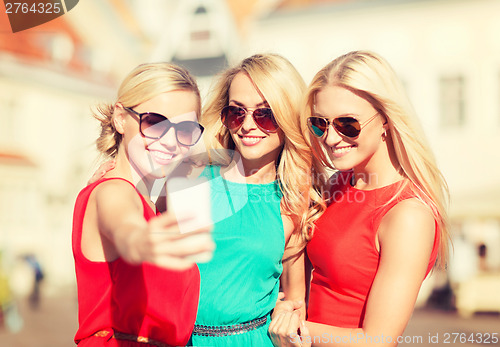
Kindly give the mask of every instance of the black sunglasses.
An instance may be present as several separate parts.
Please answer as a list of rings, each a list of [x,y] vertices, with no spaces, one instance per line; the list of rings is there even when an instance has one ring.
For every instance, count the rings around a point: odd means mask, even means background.
[[[337,132],[341,135],[351,138],[355,138],[359,136],[361,129],[374,119],[379,113],[378,112],[366,121],[362,124],[355,118],[351,116],[343,116],[335,118],[331,121],[325,118],[316,116],[310,117],[307,120],[308,127],[312,134],[317,137],[321,137],[326,134],[331,124]]]
[[[159,139],[165,135],[172,127],[175,129],[176,138],[178,143],[185,146],[192,146],[196,144],[201,137],[204,130],[202,125],[193,121],[183,121],[178,123],[174,123],[164,116],[160,114],[151,112],[139,113],[132,109],[127,107],[123,108],[139,117],[140,132],[142,136],[152,139]]]
[[[243,107],[233,106],[230,105],[223,108],[221,112],[221,118],[222,122],[227,129],[233,130],[237,129],[241,127],[244,121],[246,115],[249,111]],[[262,108],[257,108],[252,111],[252,116],[255,123],[261,130],[267,133],[271,133],[276,132],[279,127],[275,119],[271,108],[266,107]]]

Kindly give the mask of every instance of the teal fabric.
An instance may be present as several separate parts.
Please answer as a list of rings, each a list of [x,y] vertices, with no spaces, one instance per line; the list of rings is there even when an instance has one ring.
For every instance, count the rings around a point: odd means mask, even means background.
[[[212,208],[212,217],[214,221],[213,239],[217,246],[212,259],[209,263],[198,264],[201,276],[200,298],[196,322],[197,325],[216,326],[224,326],[244,323],[268,315],[275,305],[279,290],[279,278],[282,272],[282,259],[285,245],[284,232],[280,209],[281,194],[277,183],[261,184],[244,184],[227,181],[220,176],[220,167],[208,166],[202,175],[210,179]],[[192,335],[191,346],[272,346],[267,330],[270,322],[269,318],[267,323],[258,329],[237,335],[216,337]]]

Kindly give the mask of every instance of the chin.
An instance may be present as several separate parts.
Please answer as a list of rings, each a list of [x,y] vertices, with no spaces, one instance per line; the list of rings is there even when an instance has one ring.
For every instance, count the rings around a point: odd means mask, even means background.
[[[243,159],[248,160],[252,160],[261,159],[270,155],[277,150],[271,150],[267,147],[263,146],[256,146],[254,147],[241,147],[237,150],[241,155]],[[277,159],[278,155],[276,155]]]
[[[174,163],[176,164],[165,165],[167,166],[161,166],[157,168],[150,173],[150,176],[156,179],[161,179],[167,177],[175,170],[179,163]]]
[[[349,171],[353,169],[353,165],[348,162],[336,159],[333,159],[333,161],[330,157],[331,162],[336,170],[343,171]]]
[[[166,177],[172,173],[178,165],[178,163],[174,163],[176,164],[163,165],[165,166],[155,165],[154,167],[148,166],[147,168],[143,167],[138,167],[137,174],[143,179],[151,180],[162,179]]]
[[[239,152],[241,155],[242,159],[249,160],[254,160],[262,157],[263,155],[260,153],[256,153],[252,151],[244,150]]]

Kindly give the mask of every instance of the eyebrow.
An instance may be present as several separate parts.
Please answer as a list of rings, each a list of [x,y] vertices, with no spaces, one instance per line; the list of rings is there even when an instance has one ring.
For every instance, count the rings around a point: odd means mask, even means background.
[[[237,105],[238,106],[245,108],[245,105],[242,103],[233,99],[229,100],[229,103],[231,103],[231,102]],[[264,101],[257,104],[256,103],[256,107],[264,106],[266,107],[270,107],[268,102],[266,101]]]

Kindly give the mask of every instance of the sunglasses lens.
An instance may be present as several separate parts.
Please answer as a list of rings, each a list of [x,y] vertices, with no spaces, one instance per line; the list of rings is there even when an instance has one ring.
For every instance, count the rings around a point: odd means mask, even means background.
[[[176,133],[177,139],[179,143],[187,146],[191,146],[197,143],[201,136],[203,132],[203,127],[199,124],[195,122],[190,121],[186,121],[175,124],[176,129]]]
[[[347,137],[352,137],[352,138],[356,137],[360,134],[361,128],[360,124],[358,120],[352,117],[338,117],[340,118],[335,118],[332,122],[332,123],[337,131],[341,134]]]
[[[328,128],[328,124],[326,120],[322,118],[318,117],[312,117],[308,118],[308,125],[309,129],[313,134],[313,135],[317,137],[321,137],[324,135]]]
[[[242,124],[244,120],[245,114],[246,113],[244,109],[236,106],[227,106],[222,109],[221,115],[221,119],[224,125],[229,129],[234,129],[239,128]]]
[[[272,110],[269,108],[258,108],[260,109],[256,109],[253,113],[253,118],[256,124],[263,130],[269,132],[273,132],[277,130],[279,126],[278,125],[274,117]]]
[[[233,130],[239,128],[243,124],[247,111],[241,107],[233,106],[227,106],[222,109],[221,114],[221,119],[224,125],[229,129]],[[253,114],[253,118],[256,124],[263,130],[269,132],[273,132],[278,129],[278,125],[270,108],[260,108],[254,110]]]
[[[152,113],[147,113],[142,116],[141,121],[141,130],[142,134],[146,137],[158,139],[171,127],[171,123],[163,116],[158,114]]]
[[[198,142],[203,132],[203,127],[196,122],[188,121],[177,123],[172,123],[165,117],[161,115],[153,113],[148,113],[142,115],[140,129],[142,134],[147,138],[158,139],[165,135],[173,125],[175,129],[177,140],[180,144],[187,146],[191,146]]]

